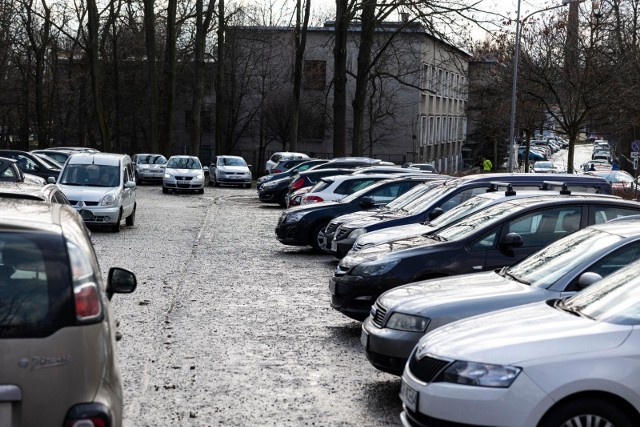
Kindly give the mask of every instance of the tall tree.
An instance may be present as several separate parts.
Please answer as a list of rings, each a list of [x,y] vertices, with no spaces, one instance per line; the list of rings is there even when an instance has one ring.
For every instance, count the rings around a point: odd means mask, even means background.
[[[145,33],[147,64],[149,79],[149,91],[148,113],[150,130],[149,135],[150,148],[152,152],[160,152],[159,137],[159,82],[157,63],[156,44],[156,25],[155,4],[154,0],[143,0],[144,10],[144,33]],[[165,152],[164,155],[169,155],[169,152]]]
[[[291,142],[290,147],[291,151],[297,151],[299,131],[300,101],[303,61],[306,44],[306,40],[311,8],[311,0],[304,0],[304,12],[302,9],[303,0],[296,0],[296,6],[295,10],[296,16],[296,21],[294,31],[295,57],[294,68],[294,79],[292,99],[291,118]]]

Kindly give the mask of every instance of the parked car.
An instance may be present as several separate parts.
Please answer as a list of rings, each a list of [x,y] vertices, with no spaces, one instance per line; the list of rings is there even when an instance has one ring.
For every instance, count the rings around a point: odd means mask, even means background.
[[[558,170],[556,166],[553,162],[549,161],[535,161],[532,166],[531,171],[535,173],[558,173]]]
[[[352,194],[337,202],[326,202],[315,204],[299,206],[285,210],[279,219],[276,228],[276,237],[282,244],[297,246],[312,246],[315,251],[323,253],[328,253],[324,231],[330,220],[340,215],[365,209],[371,209],[388,203],[430,177],[426,176],[414,176],[410,175],[380,181]]]
[[[315,170],[327,168],[341,168],[354,169],[362,167],[373,166],[375,165],[380,166],[393,166],[393,163],[384,161],[377,159],[366,157],[338,157],[331,160],[325,164],[318,166],[314,168]]]
[[[12,158],[17,161],[16,164],[22,172],[38,176],[42,178],[46,181],[55,183],[60,173],[60,168],[55,168],[50,166],[34,154],[29,152],[18,150],[0,149],[0,157]]]
[[[162,182],[166,166],[167,160],[164,155],[155,153],[137,153],[132,156],[132,161],[135,168],[135,182],[139,185],[145,182]]]
[[[546,154],[539,152],[538,151],[534,149],[530,149],[529,154],[529,160],[532,161],[541,161],[546,160],[549,158]],[[523,159],[526,155],[526,148],[521,146],[518,150],[518,157]]]
[[[61,163],[54,158],[44,153],[32,153],[34,154],[43,161],[51,168],[55,169],[59,169],[61,170],[64,162]]]
[[[277,179],[290,177],[294,175],[299,172],[303,172],[321,164],[329,162],[328,160],[318,159],[312,160],[307,160],[294,166],[287,170],[283,172],[266,175],[258,178],[256,182],[256,187],[259,192],[262,185],[266,183]]]
[[[381,180],[390,178],[389,174],[366,174],[356,175],[353,174],[349,175],[341,175],[324,177],[319,180],[302,198],[301,204],[304,205],[326,201],[337,201],[349,195],[374,183]]]
[[[25,181],[25,174],[18,168],[16,160],[9,158],[0,157],[0,182],[21,182]]]
[[[137,283],[134,273],[115,267],[110,268],[105,285],[90,238],[79,215],[70,207],[25,200],[17,200],[13,203],[0,203],[0,250],[2,257],[0,268],[0,349],[2,356],[2,426],[33,426],[45,424],[59,426],[109,426],[118,427],[122,425],[123,392],[115,348],[117,325],[109,301],[114,294],[134,292]]]
[[[234,185],[243,186],[248,189],[251,186],[252,178],[250,167],[242,157],[226,155],[215,156],[209,167],[209,184],[214,186],[225,185]]]
[[[36,154],[43,154],[53,158],[59,163],[63,165],[70,155],[78,151],[59,149],[60,150],[50,149],[36,149],[31,151],[31,153]]]
[[[273,173],[272,169],[282,160],[298,159],[308,159],[310,158],[307,154],[295,152],[277,152],[272,154],[272,156],[266,161],[265,166],[265,174],[269,174]]]
[[[407,163],[407,167],[412,169],[416,169],[433,173],[439,173],[438,171],[433,164],[429,163]]]
[[[485,192],[497,182],[510,183],[515,190],[538,190],[546,181],[557,182],[566,185],[568,190],[584,192],[605,193],[611,194],[611,187],[605,180],[576,175],[544,174],[505,174],[484,174],[470,175],[445,181],[441,187],[432,191],[405,207],[402,211],[367,217],[348,223],[343,223],[332,237],[331,249],[339,259],[346,254],[354,245],[355,239],[366,233],[401,225],[423,223],[433,218],[432,214],[436,211],[445,212],[474,196]]]
[[[297,159],[287,159],[279,161],[272,169],[271,174],[278,174],[286,171],[301,163],[305,163],[311,160],[317,160],[319,159],[303,158],[299,158]]]
[[[640,426],[640,386],[635,375],[640,369],[640,355],[638,341],[640,318],[640,262],[636,262],[569,298],[560,298],[493,312],[458,321],[437,329],[424,336],[416,346],[403,373],[400,394],[403,404],[402,425],[426,425],[425,421],[435,419],[444,425],[524,426]]]
[[[47,184],[43,185],[26,182],[6,182],[0,181],[0,199],[16,199],[37,200],[51,203],[70,204],[70,202],[62,191],[54,184]]]
[[[96,153],[100,152],[100,151],[96,149],[91,147],[79,146],[55,146],[51,147],[48,147],[44,149],[47,150],[65,150],[75,152]]]
[[[119,232],[123,219],[128,227],[134,225],[137,206],[136,197],[136,185],[134,179],[134,170],[131,158],[127,155],[121,154],[94,152],[75,153],[68,159],[63,168],[57,184],[69,200],[71,205],[80,213],[86,224],[90,225],[107,226],[114,232]]]
[[[411,351],[424,334],[453,321],[500,309],[569,296],[636,260],[640,260],[640,219],[622,219],[615,221],[586,227],[545,247],[512,266],[494,271],[475,273],[417,282],[395,288],[382,294],[377,300],[363,325],[361,341],[370,362],[377,368],[396,375],[401,375]]]
[[[364,321],[374,302],[383,292],[401,285],[423,280],[482,271],[489,271],[511,265],[549,244],[588,225],[628,215],[640,214],[640,203],[625,200],[613,196],[549,195],[509,201],[486,208],[434,233],[374,246],[342,259],[329,283],[332,307],[349,317]]]
[[[632,191],[635,189],[635,180],[633,176],[627,172],[622,170],[603,170],[599,171],[595,171],[587,172],[587,175],[592,175],[601,177],[611,184],[613,190]]]
[[[287,197],[289,193],[304,187],[310,187],[316,184],[323,177],[335,175],[351,174],[354,171],[350,169],[334,169],[330,168],[318,169],[313,168],[306,171],[300,172],[292,176],[283,178],[265,183],[260,188],[258,192],[258,196],[261,202],[270,203],[278,203],[281,207],[286,207],[288,203]]]
[[[198,158],[194,156],[182,155],[174,155],[169,158],[166,165],[163,180],[162,189],[163,193],[169,193],[169,191],[178,192],[190,191],[202,194],[204,193],[204,188],[205,176],[202,164]]]

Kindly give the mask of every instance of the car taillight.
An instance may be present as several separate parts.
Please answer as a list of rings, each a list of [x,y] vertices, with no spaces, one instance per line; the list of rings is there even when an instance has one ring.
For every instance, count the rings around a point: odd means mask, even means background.
[[[77,320],[82,321],[91,320],[100,317],[102,309],[99,295],[97,287],[95,283],[88,283],[78,286],[74,290],[74,296]]]
[[[302,204],[309,204],[313,203],[320,202],[324,201],[321,197],[313,195],[309,196],[305,196],[302,201]]]
[[[278,169],[274,169],[273,168],[272,173],[277,174],[275,173],[280,173],[283,171]]]
[[[300,178],[296,180],[290,185],[290,192],[292,192],[302,187],[304,182],[304,178]]]

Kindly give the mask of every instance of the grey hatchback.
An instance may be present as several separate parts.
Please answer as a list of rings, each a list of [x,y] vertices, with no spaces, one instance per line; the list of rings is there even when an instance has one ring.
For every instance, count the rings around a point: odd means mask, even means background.
[[[115,353],[116,323],[108,303],[113,293],[130,293],[136,289],[135,274],[120,268],[110,268],[105,288],[96,256],[82,219],[70,206],[26,200],[12,200],[0,205],[0,338],[0,426],[100,426],[119,427],[122,423],[122,386]]]

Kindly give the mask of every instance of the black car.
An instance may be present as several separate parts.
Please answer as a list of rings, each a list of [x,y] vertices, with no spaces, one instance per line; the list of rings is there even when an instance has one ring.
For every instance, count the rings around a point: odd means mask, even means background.
[[[299,163],[294,166],[283,172],[278,173],[274,173],[260,177],[257,181],[256,186],[257,190],[259,191],[263,184],[272,181],[293,176],[297,173],[305,171],[317,166],[328,162],[330,160],[316,159],[311,160],[305,159],[301,159],[305,161]]]
[[[496,181],[512,184],[512,188],[516,190],[531,190],[538,189],[546,182],[558,182],[564,184],[569,191],[586,192],[600,194],[611,194],[612,190],[610,184],[605,180],[591,179],[592,177],[584,175],[560,174],[541,174],[485,174],[471,175],[446,181],[438,188],[433,190],[402,210],[391,212],[376,213],[357,220],[342,224],[332,237],[332,250],[338,258],[342,258],[350,250],[358,236],[365,233],[390,227],[418,223],[423,223],[430,220],[434,211],[445,212],[474,196],[485,192]]]
[[[278,174],[287,171],[296,166],[302,163],[306,163],[315,160],[320,160],[318,159],[300,158],[302,159],[292,159],[282,160],[275,165],[271,170],[271,174]]]
[[[287,207],[287,196],[291,189],[290,183],[296,183],[296,189],[313,185],[319,181],[322,177],[348,174],[352,173],[353,169],[335,169],[334,168],[317,170],[313,169],[298,173],[292,176],[283,178],[265,183],[259,189],[258,194],[260,201],[267,203],[278,203],[283,207]]]
[[[17,161],[17,166],[22,172],[38,176],[49,182],[49,178],[53,178],[53,183],[57,179],[61,169],[51,167],[36,155],[32,153],[19,150],[10,150],[4,149],[0,151],[0,157],[12,158]]]
[[[488,271],[511,265],[552,242],[588,225],[599,223],[627,215],[640,214],[640,203],[621,199],[613,196],[567,195],[554,195],[507,201],[487,208],[434,233],[412,238],[398,240],[370,247],[342,259],[329,283],[331,295],[331,306],[349,317],[363,321],[368,314],[371,306],[382,293],[397,286],[421,280],[482,271]]]
[[[352,194],[337,202],[324,202],[308,205],[298,206],[285,210],[279,219],[275,231],[278,240],[285,245],[302,246],[310,245],[318,252],[327,253],[328,249],[326,245],[324,230],[328,223],[335,217],[364,209],[371,209],[385,204],[393,200],[415,186],[430,178],[426,176],[404,176],[382,180]]]

